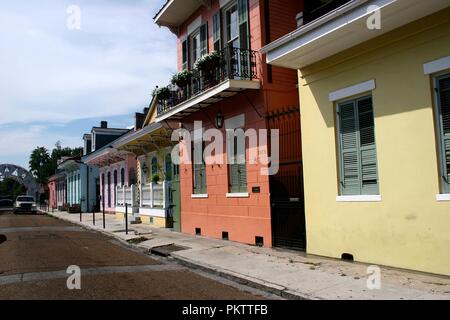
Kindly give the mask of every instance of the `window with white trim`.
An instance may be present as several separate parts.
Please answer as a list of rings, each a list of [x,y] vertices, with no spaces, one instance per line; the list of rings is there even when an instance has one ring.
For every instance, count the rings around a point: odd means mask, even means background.
[[[372,96],[366,96],[357,99],[349,100],[338,103],[337,108],[337,115],[339,163],[340,175],[339,179],[340,189],[341,196],[368,195],[379,195],[379,187],[377,161],[377,155],[375,139],[375,131]]]

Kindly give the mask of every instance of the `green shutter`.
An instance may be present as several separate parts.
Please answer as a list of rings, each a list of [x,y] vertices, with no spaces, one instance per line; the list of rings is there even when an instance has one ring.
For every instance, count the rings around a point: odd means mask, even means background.
[[[367,97],[354,101],[345,102],[339,105],[339,140],[341,168],[340,176],[341,192],[342,195],[375,195],[379,193],[376,151],[372,97]]]
[[[214,50],[216,51],[220,51],[221,49],[221,13],[220,11],[214,15],[213,18],[213,34]]]
[[[339,106],[340,118],[340,136],[341,158],[341,185],[342,195],[356,195],[360,194],[360,176],[358,150],[358,139],[356,121],[356,110],[354,102],[344,104]]]
[[[369,97],[358,100],[358,119],[360,147],[361,167],[361,178],[362,194],[367,195],[375,195],[379,194],[378,182],[377,161],[375,138],[374,120],[372,100],[372,97]]]
[[[450,75],[443,76],[445,77],[438,78],[438,93],[439,115],[440,124],[441,146],[441,154],[443,189],[443,193],[450,193]]]
[[[193,193],[196,194],[206,194],[207,192],[206,170],[206,166],[203,157],[202,159],[202,163],[200,164],[193,164]],[[205,142],[203,142],[202,147],[202,156],[205,149]],[[194,147],[193,149],[192,153],[193,151],[194,153]]]
[[[201,50],[200,55],[203,56],[207,54],[208,54],[208,24],[206,23],[200,27],[200,42]]]
[[[239,22],[240,42],[240,48],[243,49],[249,49],[250,45],[249,36],[249,17],[248,0],[238,0],[238,11],[239,19],[238,24]]]
[[[246,165],[245,163],[241,164],[236,162],[238,161],[237,152],[237,143],[238,145],[237,139],[238,139],[235,135],[234,140],[234,149],[232,159],[234,163],[230,164],[229,168],[230,174],[230,193],[243,193],[247,192],[247,182]]]
[[[182,66],[183,70],[186,70],[188,67],[188,41],[186,40],[184,40],[182,44]]]

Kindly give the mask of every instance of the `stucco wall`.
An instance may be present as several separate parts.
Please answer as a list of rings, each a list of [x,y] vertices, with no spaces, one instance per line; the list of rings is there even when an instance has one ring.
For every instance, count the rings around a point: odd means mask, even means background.
[[[450,275],[450,202],[438,202],[436,196],[440,191],[440,178],[434,114],[434,93],[430,76],[424,75],[423,64],[450,55],[450,10],[446,10],[378,38],[300,71],[300,91],[302,122],[308,253],[339,258],[344,253],[350,253],[359,261],[429,272]],[[338,178],[338,165],[336,149],[335,107],[328,97],[330,92],[372,79],[376,80],[376,88],[373,92],[376,143],[378,160],[379,180],[382,202],[373,203],[338,203],[335,196],[339,195]]]

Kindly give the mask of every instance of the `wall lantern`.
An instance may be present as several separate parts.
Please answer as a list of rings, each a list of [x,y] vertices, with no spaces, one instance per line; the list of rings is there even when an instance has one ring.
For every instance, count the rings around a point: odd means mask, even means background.
[[[142,170],[144,173],[145,174],[149,173],[148,172],[148,166],[147,168],[145,161],[142,167]]]
[[[218,129],[222,129],[224,122],[224,117],[221,111],[219,111],[216,116],[216,126]]]

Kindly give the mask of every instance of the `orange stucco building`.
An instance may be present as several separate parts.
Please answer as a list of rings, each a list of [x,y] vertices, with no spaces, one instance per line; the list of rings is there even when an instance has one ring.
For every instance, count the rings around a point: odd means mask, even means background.
[[[280,160],[275,164],[281,168],[276,175],[268,176],[260,172],[269,165],[251,161],[252,151],[246,138],[245,165],[215,164],[181,164],[179,172],[181,208],[181,232],[197,234],[251,244],[304,248],[304,215],[302,205],[302,180],[299,107],[297,84],[297,75],[295,71],[267,65],[259,50],[265,45],[296,28],[299,13],[303,11],[303,2],[286,0],[216,0],[212,1],[168,1],[155,18],[157,24],[167,27],[177,35],[178,59],[178,71],[187,70],[191,72],[187,85],[183,83],[171,89],[171,95],[160,99],[156,120],[173,128],[184,128],[193,134],[195,121],[202,121],[203,130],[218,129],[226,136],[226,129],[260,130],[278,129],[280,139],[276,144],[279,148]],[[216,51],[220,58],[212,70],[212,76],[208,76],[208,70],[200,69],[198,61]],[[231,151],[227,147],[225,138],[222,157],[229,160]],[[259,138],[260,147],[271,147],[270,143],[264,145]],[[211,142],[205,141],[204,148]]]

